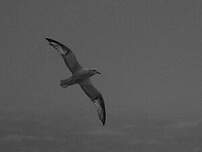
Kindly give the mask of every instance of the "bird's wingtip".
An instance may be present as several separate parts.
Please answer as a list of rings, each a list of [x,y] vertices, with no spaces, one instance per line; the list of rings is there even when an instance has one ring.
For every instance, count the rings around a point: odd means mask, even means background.
[[[105,120],[102,120],[102,124],[104,127],[105,123]]]
[[[53,40],[49,38],[44,38],[48,41],[51,42]]]
[[[94,100],[96,102],[94,102],[96,106],[99,118],[102,123],[103,127],[105,125],[106,119],[106,114],[104,101],[102,96],[101,95]]]
[[[45,38],[49,43],[50,45],[55,43],[55,44],[59,45],[63,47],[65,47],[63,44],[53,39],[45,37],[47,38]]]

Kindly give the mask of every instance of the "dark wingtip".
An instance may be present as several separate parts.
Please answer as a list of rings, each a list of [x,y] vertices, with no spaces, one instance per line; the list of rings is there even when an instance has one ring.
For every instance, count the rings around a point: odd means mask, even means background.
[[[105,124],[106,120],[105,116],[104,119],[102,121],[103,127]]]
[[[61,43],[57,41],[50,38],[44,38],[50,43],[48,44],[55,43],[68,50],[70,50],[70,49]]]
[[[103,114],[103,119],[101,120],[102,122],[103,127],[104,126],[106,121],[106,115],[105,108]]]
[[[102,120],[102,124],[104,127],[105,123],[105,120],[106,119]]]
[[[49,42],[53,41],[53,40],[49,38],[44,38]]]
[[[100,103],[103,110],[103,119],[101,120],[104,127],[106,120],[106,113],[105,106],[104,102],[102,102]],[[103,100],[102,96],[101,99],[102,100]]]

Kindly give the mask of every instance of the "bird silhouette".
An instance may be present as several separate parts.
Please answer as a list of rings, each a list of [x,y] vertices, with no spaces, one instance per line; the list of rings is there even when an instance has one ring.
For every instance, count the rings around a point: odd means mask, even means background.
[[[55,40],[48,38],[45,39],[49,42],[49,45],[53,47],[62,57],[66,65],[71,72],[72,74],[72,76],[64,80],[61,80],[60,83],[61,87],[66,88],[69,86],[76,84],[79,84],[82,89],[85,93],[91,100],[94,104],[96,106],[98,115],[103,125],[105,125],[106,117],[105,106],[103,97],[101,93],[95,88],[90,79],[90,77],[91,77],[96,74],[102,74],[95,69],[85,69],[81,66],[73,52],[65,45]]]

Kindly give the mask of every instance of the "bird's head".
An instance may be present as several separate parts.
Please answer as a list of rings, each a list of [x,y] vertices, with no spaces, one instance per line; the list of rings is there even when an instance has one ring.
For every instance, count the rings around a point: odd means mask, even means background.
[[[89,70],[92,75],[98,74],[102,74],[100,72],[95,69],[91,69]]]

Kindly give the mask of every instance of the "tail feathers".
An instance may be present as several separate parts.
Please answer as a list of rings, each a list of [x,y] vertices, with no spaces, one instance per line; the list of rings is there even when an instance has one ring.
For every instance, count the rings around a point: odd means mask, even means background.
[[[60,82],[60,86],[64,88],[66,88],[70,85],[69,84],[67,80],[61,80]]]

